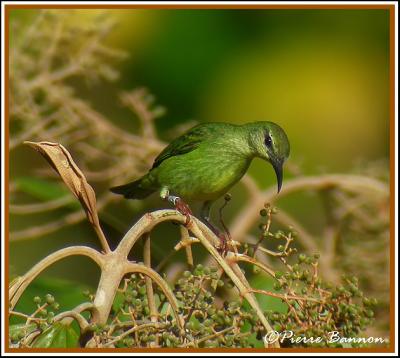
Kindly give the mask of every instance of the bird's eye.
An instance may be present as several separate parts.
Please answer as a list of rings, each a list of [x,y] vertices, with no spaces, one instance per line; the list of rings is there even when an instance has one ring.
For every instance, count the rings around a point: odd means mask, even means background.
[[[272,140],[269,134],[268,133],[265,137],[265,144],[267,147],[271,147],[272,144]]]

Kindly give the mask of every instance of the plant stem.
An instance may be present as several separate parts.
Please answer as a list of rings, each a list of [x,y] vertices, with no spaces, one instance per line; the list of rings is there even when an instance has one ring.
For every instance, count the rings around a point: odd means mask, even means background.
[[[300,190],[311,189],[315,190],[324,189],[331,187],[339,187],[346,191],[355,192],[374,192],[381,196],[388,196],[389,192],[386,184],[378,180],[359,175],[350,175],[328,174],[326,175],[302,177],[292,179],[285,182],[284,187],[279,196],[279,198]],[[237,216],[231,227],[231,234],[236,240],[240,240],[252,227],[259,217],[259,208],[263,206],[265,202],[272,203],[277,199],[276,189],[271,187],[252,199],[241,211]]]
[[[65,248],[55,252],[46,257],[34,266],[12,286],[9,292],[10,307],[11,311],[15,306],[26,288],[41,272],[54,263],[60,260],[69,256],[82,255],[87,256],[97,263],[101,269],[104,265],[104,261],[101,254],[95,250],[91,248],[83,246],[73,246],[71,247]]]
[[[92,323],[99,324],[104,324],[106,323],[116,294],[120,283],[125,273],[125,269],[124,265],[125,263],[117,253],[112,252],[104,256],[104,264],[102,268],[101,276],[95,296]]]
[[[186,227],[182,225],[180,226],[181,238],[181,243],[189,243],[185,245],[184,244],[186,254],[187,262],[189,267],[192,268],[194,264],[190,238],[189,233]],[[176,248],[175,246],[175,250],[177,250]]]
[[[150,277],[146,276],[145,278],[147,298],[150,312],[150,319],[153,323],[157,322],[158,318],[158,314],[155,302],[153,289],[152,280]],[[143,257],[145,266],[151,269],[151,242],[150,233],[145,233],[143,236],[144,242],[144,246]],[[158,344],[158,338],[156,341],[150,343],[150,347]]]

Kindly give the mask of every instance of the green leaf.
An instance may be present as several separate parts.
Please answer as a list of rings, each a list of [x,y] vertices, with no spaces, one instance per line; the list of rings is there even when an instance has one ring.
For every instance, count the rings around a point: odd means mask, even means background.
[[[117,292],[114,299],[112,307],[113,311],[118,312],[121,307],[123,306],[124,300],[124,296],[121,292]]]
[[[12,338],[12,336],[17,335],[22,332],[28,334],[34,331],[36,328],[37,327],[35,323],[32,323],[28,325],[24,324],[26,323],[23,323],[19,324],[9,325],[9,334]]]
[[[53,325],[47,329],[35,339],[32,346],[36,348],[67,348],[78,347],[79,336],[70,325],[66,325],[60,322],[58,322]]]
[[[282,313],[287,311],[287,305],[277,298],[260,294],[257,294],[256,297],[259,304],[262,310],[272,310],[276,312],[282,312]],[[273,285],[275,280],[268,276],[264,274],[258,274],[251,277],[249,281],[251,287],[258,289],[268,290],[273,291]],[[264,347],[263,341],[256,338],[256,334],[249,335],[248,341],[253,344],[256,348],[260,348]],[[250,330],[250,324],[246,323],[244,327],[242,328],[242,332],[246,332]],[[250,305],[245,300],[243,306],[250,310]]]
[[[66,343],[67,347],[79,347],[79,336],[76,332],[72,327],[68,327],[68,328],[66,331]]]
[[[63,185],[58,182],[56,184],[55,182],[39,178],[27,177],[20,177],[16,179],[16,184],[18,189],[30,195],[35,198],[43,201],[56,199],[70,194],[67,188]]]
[[[262,310],[272,310],[276,312],[283,313],[287,312],[288,307],[281,299],[261,294],[257,294],[256,296],[260,306]],[[249,280],[250,285],[254,288],[259,289],[270,291],[274,291],[273,285],[276,281],[269,276],[263,274],[255,275]]]
[[[49,348],[54,340],[56,335],[58,334],[59,324],[57,324],[52,326],[47,329],[35,339],[32,345],[32,347],[41,348]]]

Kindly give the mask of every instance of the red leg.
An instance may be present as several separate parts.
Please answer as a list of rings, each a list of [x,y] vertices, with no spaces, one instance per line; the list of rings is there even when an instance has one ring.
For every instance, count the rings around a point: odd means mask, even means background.
[[[190,221],[190,216],[193,215],[193,214],[190,208],[182,199],[178,197],[178,198],[175,199],[174,204],[177,211],[186,216],[186,220],[185,225],[187,225]]]
[[[224,256],[227,254],[228,250],[228,242],[225,233],[219,232],[217,235],[221,242],[221,244],[217,249],[219,253],[223,256]]]

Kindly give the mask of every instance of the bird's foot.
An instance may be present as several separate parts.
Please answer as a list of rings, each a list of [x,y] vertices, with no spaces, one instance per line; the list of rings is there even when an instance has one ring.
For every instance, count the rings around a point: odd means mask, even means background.
[[[208,216],[204,216],[206,217],[203,217],[204,222],[207,226],[215,235],[220,241],[220,245],[216,247],[217,251],[223,256],[225,256],[229,250],[229,246],[228,243],[231,239],[231,237],[229,231],[222,232],[222,231],[215,226],[213,224]]]
[[[217,236],[220,240],[220,245],[217,249],[221,256],[225,257],[227,253],[229,248],[228,245],[228,241],[226,236],[225,233],[219,232],[217,235]]]
[[[181,213],[181,214],[186,216],[186,220],[185,225],[188,225],[190,221],[190,216],[193,215],[193,214],[190,208],[181,198],[174,196],[169,196],[168,199],[171,203],[172,202],[175,207],[175,209]]]
[[[222,243],[222,248],[225,255],[229,249],[233,247],[233,248],[236,253],[236,247],[228,244],[232,244],[232,238],[228,228],[223,219],[223,211],[224,209],[230,201],[231,199],[231,194],[227,193],[224,197],[224,204],[220,207],[219,212],[219,216],[220,222],[224,230],[224,232],[222,233],[218,233],[217,236],[221,239]]]

